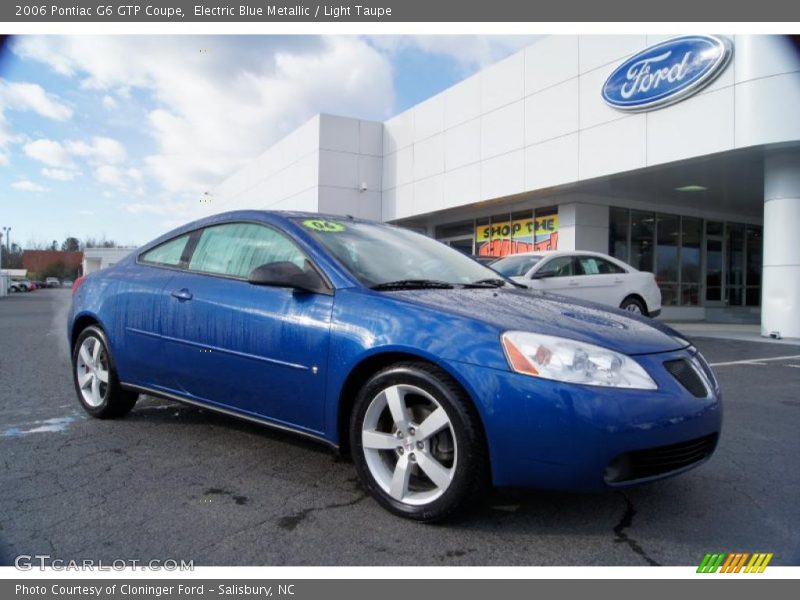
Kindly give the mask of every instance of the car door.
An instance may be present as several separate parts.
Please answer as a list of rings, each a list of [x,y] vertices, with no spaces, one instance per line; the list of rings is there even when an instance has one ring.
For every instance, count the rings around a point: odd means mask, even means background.
[[[576,296],[576,289],[579,285],[574,257],[561,255],[546,259],[534,269],[527,284],[533,289],[571,296]]]
[[[290,261],[302,268],[314,268],[308,258],[287,235],[271,227],[254,223],[226,223],[205,228],[195,234],[195,246],[185,271],[174,277],[163,296],[166,307],[163,332],[167,359],[172,371],[171,389],[184,396],[315,432],[323,430],[324,383],[327,366],[333,295],[298,291],[293,289],[248,284],[247,277],[253,269],[268,263]]]
[[[165,361],[163,340],[161,336],[163,316],[162,294],[180,267],[183,254],[190,238],[190,234],[184,234],[156,246],[142,253],[137,260],[127,264],[119,274],[114,301],[115,326],[107,332],[114,352],[117,371],[122,382],[147,387],[161,387],[167,385],[170,377],[170,369]]]
[[[624,271],[619,267],[600,257],[588,255],[576,256],[580,285],[575,288],[575,296],[585,300],[618,307],[620,290],[622,285]]]

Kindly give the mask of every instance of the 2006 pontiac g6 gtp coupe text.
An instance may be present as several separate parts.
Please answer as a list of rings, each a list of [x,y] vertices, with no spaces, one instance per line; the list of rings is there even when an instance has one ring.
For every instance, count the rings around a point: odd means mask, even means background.
[[[721,425],[720,391],[708,364],[692,345],[669,328],[647,318],[585,302],[524,289],[455,250],[422,235],[401,228],[350,218],[312,214],[242,211],[218,215],[186,225],[146,245],[117,264],[75,282],[68,330],[76,392],[85,411],[98,418],[120,417],[132,409],[140,392],[179,401],[304,434],[350,453],[364,484],[378,502],[396,514],[424,521],[440,520],[477,498],[488,485],[595,491],[632,485],[681,473],[707,460],[715,449]]]

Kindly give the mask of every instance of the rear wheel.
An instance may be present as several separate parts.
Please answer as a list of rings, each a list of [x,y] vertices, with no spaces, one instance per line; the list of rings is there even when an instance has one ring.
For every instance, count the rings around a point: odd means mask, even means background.
[[[642,301],[635,297],[631,296],[625,298],[619,307],[622,309],[635,314],[639,314],[647,316],[647,311]]]
[[[132,409],[138,397],[137,393],[124,390],[120,385],[104,332],[98,326],[89,326],[79,334],[73,352],[73,379],[78,398],[83,408],[91,415],[98,418],[112,418],[122,416]]]
[[[428,522],[441,520],[466,507],[471,501],[481,497],[488,480],[488,464],[486,448],[475,410],[458,386],[441,370],[425,363],[410,362],[389,367],[374,375],[361,390],[356,401],[351,421],[351,449],[358,472],[367,489],[381,505],[397,515]]]

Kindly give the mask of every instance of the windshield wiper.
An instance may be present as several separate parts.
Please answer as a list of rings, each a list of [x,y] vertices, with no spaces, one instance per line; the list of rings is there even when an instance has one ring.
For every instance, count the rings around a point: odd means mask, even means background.
[[[506,284],[509,284],[515,287],[520,288],[528,289],[528,286],[517,282],[511,279],[493,278],[486,279],[482,279],[465,285],[464,287],[484,287],[497,288],[502,287]]]
[[[453,289],[453,284],[444,281],[423,279],[408,279],[406,280],[401,280],[385,282],[371,286],[371,289],[381,291],[381,290],[410,289],[423,289],[427,288],[436,289]]]
[[[469,284],[464,284],[464,287],[480,287],[497,288],[505,286],[509,282],[503,279],[499,278],[490,278],[486,279],[483,279],[468,283]]]

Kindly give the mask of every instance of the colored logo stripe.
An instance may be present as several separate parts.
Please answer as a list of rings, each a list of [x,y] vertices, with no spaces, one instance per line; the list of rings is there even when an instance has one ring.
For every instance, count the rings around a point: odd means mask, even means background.
[[[773,556],[773,553],[732,553],[707,553],[704,557],[697,569],[697,573],[715,573],[719,570],[720,573],[740,573],[744,567],[744,573],[763,573]]]

